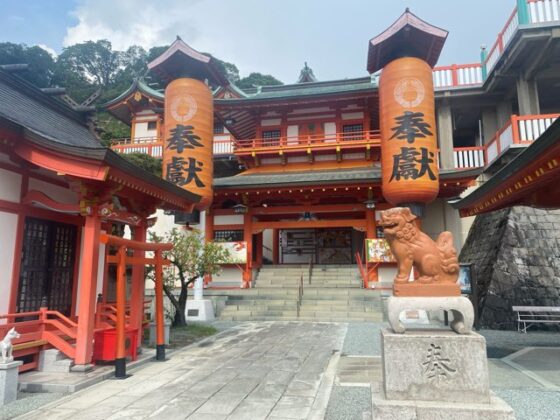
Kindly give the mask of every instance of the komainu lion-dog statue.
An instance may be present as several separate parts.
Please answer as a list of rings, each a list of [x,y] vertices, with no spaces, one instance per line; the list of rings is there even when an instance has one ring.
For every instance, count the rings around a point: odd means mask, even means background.
[[[457,283],[459,271],[457,252],[453,245],[453,237],[451,232],[442,232],[435,242],[427,235],[419,230],[415,221],[417,217],[407,208],[398,207],[382,212],[380,225],[384,227],[384,235],[398,264],[398,272],[394,282],[394,296],[460,296],[460,289]],[[418,276],[415,281],[409,282],[410,274],[413,266]]]

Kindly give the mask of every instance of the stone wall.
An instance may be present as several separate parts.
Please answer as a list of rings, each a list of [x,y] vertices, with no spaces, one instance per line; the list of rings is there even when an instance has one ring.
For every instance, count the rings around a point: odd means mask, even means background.
[[[517,329],[516,317],[510,308],[516,305],[539,306],[560,306],[560,210],[543,210],[526,207],[516,207],[478,216],[472,226],[465,244],[460,255],[460,261],[473,263],[473,268],[477,279],[480,326],[498,329]]]

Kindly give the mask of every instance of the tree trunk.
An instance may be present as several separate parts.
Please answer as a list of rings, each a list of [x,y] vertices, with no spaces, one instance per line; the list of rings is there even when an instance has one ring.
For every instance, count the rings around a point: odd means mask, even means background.
[[[186,305],[188,293],[188,284],[186,284],[181,287],[181,290],[178,302],[178,307],[176,312],[174,321],[173,326],[183,326],[187,325],[186,316]]]

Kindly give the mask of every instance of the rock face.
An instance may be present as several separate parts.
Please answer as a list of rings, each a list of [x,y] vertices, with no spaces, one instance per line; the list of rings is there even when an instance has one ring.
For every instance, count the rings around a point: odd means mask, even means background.
[[[473,269],[477,279],[478,295],[479,322],[482,327],[505,329],[517,329],[516,317],[510,308],[516,305],[539,306],[560,306],[560,210],[543,210],[526,207],[514,207],[478,216],[472,226],[460,256],[460,261],[473,263]]]

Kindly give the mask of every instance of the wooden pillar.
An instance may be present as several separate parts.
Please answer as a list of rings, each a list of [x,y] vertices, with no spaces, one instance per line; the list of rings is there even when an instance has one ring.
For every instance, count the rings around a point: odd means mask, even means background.
[[[132,268],[132,284],[130,302],[130,328],[138,330],[138,341],[137,346],[140,347],[143,331],[142,325],[144,317],[145,278],[145,266],[140,264],[134,264]],[[146,242],[146,225],[144,221],[139,225],[134,227],[133,236],[133,240],[141,242]],[[144,258],[146,252],[135,248],[133,256],[139,258]]]
[[[164,325],[164,316],[163,293],[163,265],[162,250],[155,251],[155,288],[156,330],[156,360],[161,361],[165,361],[165,348]]]
[[[273,229],[273,237],[272,248],[273,264],[276,264],[275,265],[279,264],[279,258],[280,238],[280,234],[279,236],[280,230],[278,229]]]
[[[257,249],[255,250],[256,254],[256,261],[257,267],[261,267],[263,263],[263,232],[260,232],[257,236],[257,241],[256,243]]]
[[[123,245],[119,247],[117,256],[118,256],[116,287],[116,342],[115,369],[115,378],[126,378],[126,346],[125,348],[126,332],[125,320],[126,314],[126,247]]]
[[[366,209],[366,239],[377,239],[376,225],[375,214],[375,209]],[[378,271],[378,267],[376,264],[374,267],[370,268],[367,262],[367,253],[365,253],[367,275],[368,279],[368,282],[379,282]]]
[[[204,213],[205,213],[205,239],[206,243],[214,241],[214,215],[211,211],[211,209],[207,209]],[[208,274],[204,276],[204,286],[212,282],[212,275]]]
[[[80,290],[80,296],[78,312],[78,320],[75,364],[84,366],[89,364],[92,360],[93,342],[93,336],[95,320],[96,293],[99,259],[99,240],[101,223],[97,213],[97,208],[94,208],[92,214],[85,217],[83,248],[81,251],[82,259],[80,270],[80,277],[81,281]]]
[[[247,263],[243,275],[243,283],[242,288],[250,288],[252,281],[252,260],[253,256],[252,237],[252,212],[249,210],[244,216],[244,240],[247,245]]]

